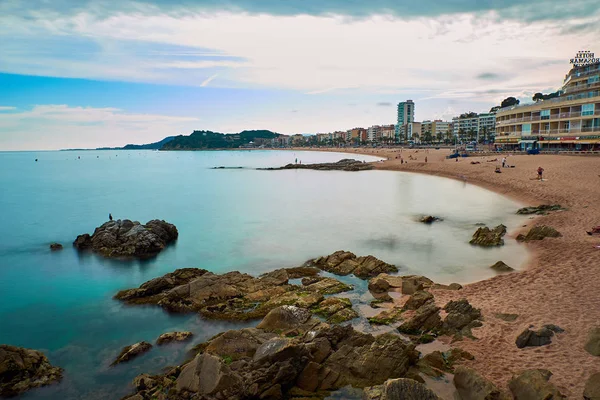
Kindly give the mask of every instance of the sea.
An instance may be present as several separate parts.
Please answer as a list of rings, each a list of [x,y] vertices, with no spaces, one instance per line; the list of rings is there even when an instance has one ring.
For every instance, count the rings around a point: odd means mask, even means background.
[[[165,367],[183,362],[192,346],[226,330],[256,325],[256,321],[237,323],[205,320],[195,315],[172,315],[155,306],[127,306],[113,299],[114,293],[183,267],[197,267],[220,273],[236,270],[255,275],[277,268],[297,266],[310,259],[344,249],[359,255],[373,255],[400,268],[400,274],[422,274],[440,283],[468,283],[494,276],[489,266],[500,260],[517,269],[523,268],[528,258],[526,249],[511,239],[502,247],[490,249],[469,246],[471,236],[481,224],[493,226],[503,223],[512,231],[527,219],[514,213],[522,204],[463,181],[411,173],[379,170],[355,172],[300,170],[256,170],[293,163],[334,162],[351,156],[341,153],[263,150],[215,151],[106,151],[0,152],[0,343],[42,350],[53,364],[65,369],[61,384],[28,392],[21,399],[117,399],[132,392],[131,380],[140,373],[160,373]],[[79,233],[92,233],[96,227],[107,221],[110,212],[115,219],[130,219],[144,223],[152,219],[163,219],[178,226],[179,240],[151,260],[111,260],[74,250],[72,243]],[[161,333],[187,329],[195,334],[193,342],[158,347],[131,362],[115,367],[109,366],[122,347],[144,340],[153,343]],[[364,282],[352,277],[345,277],[357,287],[352,302],[365,306],[371,299]],[[444,220],[428,225],[417,222],[422,215],[434,215]],[[377,163],[380,158],[352,154],[351,158]],[[55,241],[64,245],[62,251],[51,251],[48,246]]]

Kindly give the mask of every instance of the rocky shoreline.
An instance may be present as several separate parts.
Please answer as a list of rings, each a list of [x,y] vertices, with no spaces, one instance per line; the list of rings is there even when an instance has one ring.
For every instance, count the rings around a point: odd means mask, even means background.
[[[374,169],[372,163],[368,163],[352,159],[343,159],[334,163],[297,164],[288,164],[282,167],[272,168],[259,168],[259,170],[278,170],[301,169],[308,169],[325,171],[330,170],[349,171],[354,172]]]

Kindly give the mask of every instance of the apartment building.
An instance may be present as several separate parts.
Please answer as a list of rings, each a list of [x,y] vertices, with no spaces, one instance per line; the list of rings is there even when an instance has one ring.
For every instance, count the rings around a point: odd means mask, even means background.
[[[414,122],[415,106],[414,102],[411,100],[406,100],[408,101],[398,103],[397,108],[397,119],[396,130],[395,135],[397,140],[407,140],[406,132],[408,131],[407,124]],[[402,136],[401,132],[405,132]]]
[[[422,133],[430,132],[433,137],[437,137],[438,134],[442,134],[444,137],[450,131],[451,127],[451,122],[439,120],[430,121],[432,120],[427,120],[422,122],[422,128],[421,126]]]
[[[373,125],[367,129],[367,141],[371,142],[375,142],[379,140],[381,137],[381,126],[377,125]]]
[[[575,150],[600,150],[600,61],[595,63],[573,67],[565,77],[558,97],[545,100],[539,100],[533,103],[513,106],[500,109],[496,116],[496,136],[495,145],[504,147],[524,149],[535,148],[546,150],[568,149]]]
[[[479,114],[471,112],[453,118],[452,127],[454,136],[462,141],[479,140],[487,139],[495,135],[496,125],[496,113],[481,113]]]
[[[381,127],[381,137],[384,141],[388,142],[395,137],[395,133],[396,129],[394,124],[390,125],[385,125]]]

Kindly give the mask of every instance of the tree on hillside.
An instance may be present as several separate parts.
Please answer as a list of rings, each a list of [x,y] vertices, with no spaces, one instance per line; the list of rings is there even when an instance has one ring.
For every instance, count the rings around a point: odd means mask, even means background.
[[[501,104],[501,108],[508,107],[512,106],[517,105],[521,102],[520,101],[514,97],[509,97],[505,99],[504,99]]]
[[[495,106],[491,108],[489,112],[490,113],[495,113],[502,107],[500,106]]]

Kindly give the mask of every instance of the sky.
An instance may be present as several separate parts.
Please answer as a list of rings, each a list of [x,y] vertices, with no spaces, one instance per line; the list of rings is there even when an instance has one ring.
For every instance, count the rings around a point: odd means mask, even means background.
[[[327,132],[396,122],[396,103],[409,99],[415,101],[415,120],[449,119],[467,111],[486,112],[510,95],[527,103],[535,92],[556,92],[570,68],[569,61],[580,49],[600,53],[600,0],[446,0],[403,1],[399,0],[112,0],[0,0],[0,150],[46,150],[66,148],[90,148],[155,142],[169,136],[207,130],[230,133],[248,129],[266,129],[285,134]]]

